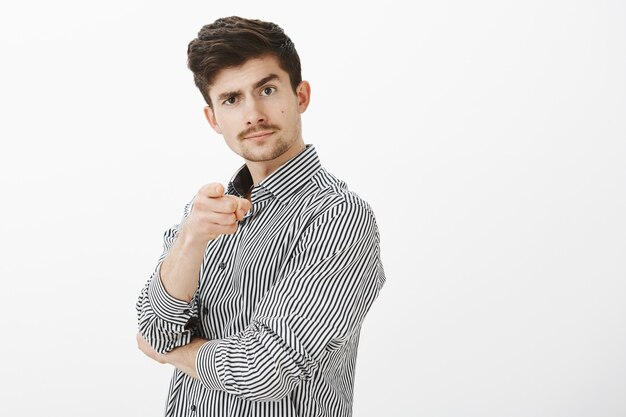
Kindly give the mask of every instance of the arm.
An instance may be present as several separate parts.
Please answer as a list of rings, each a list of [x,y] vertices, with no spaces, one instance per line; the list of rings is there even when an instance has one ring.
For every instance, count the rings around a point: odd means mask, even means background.
[[[136,339],[137,339],[138,348],[147,356],[156,361],[162,364],[171,364],[185,373],[194,378],[198,378],[195,366],[195,360],[199,349],[207,340],[195,338],[188,344],[174,349],[166,353],[159,353],[150,345],[140,333],[137,333]]]
[[[165,235],[164,253],[161,257],[154,273],[142,291],[137,304],[139,320],[139,330],[145,339],[157,352],[163,353],[191,342],[192,332],[185,326],[195,313],[192,301],[198,284],[199,273],[207,243],[222,234],[231,234],[237,231],[237,223],[251,207],[249,201],[225,194],[221,184],[210,184],[201,188],[193,201],[189,213],[185,212],[182,224],[167,231]]]
[[[384,276],[379,256],[379,236],[372,213],[362,201],[348,200],[331,207],[314,220],[303,234],[274,286],[266,295],[255,310],[250,325],[242,332],[227,338],[205,342],[196,349],[195,368],[198,377],[207,388],[225,391],[245,399],[262,401],[277,400],[285,396],[304,380],[310,379],[329,356],[341,349],[360,328],[361,323],[384,282]],[[188,361],[187,367],[194,365]]]
[[[250,201],[224,194],[224,189],[222,185],[214,183],[202,187],[194,199],[191,212],[184,222],[179,236],[162,264],[160,274],[164,289],[173,297],[188,302],[192,300],[198,285],[198,278],[207,243],[224,234],[234,234],[237,229],[237,224],[251,208]]]

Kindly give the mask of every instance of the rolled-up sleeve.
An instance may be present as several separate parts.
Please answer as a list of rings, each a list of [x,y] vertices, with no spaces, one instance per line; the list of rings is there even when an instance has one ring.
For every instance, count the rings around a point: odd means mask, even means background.
[[[154,272],[140,293],[136,306],[138,317],[139,330],[146,340],[157,352],[166,353],[177,347],[189,344],[193,336],[193,330],[189,325],[191,319],[197,316],[197,309],[194,302],[188,302],[176,299],[166,292],[160,277],[160,270],[162,263],[178,235],[179,225],[175,225],[164,233],[164,248]],[[183,220],[187,216],[189,204],[185,208]]]
[[[225,391],[242,398],[259,401],[278,400],[286,395],[302,382],[312,378],[328,356],[340,350],[359,331],[362,321],[386,280],[380,259],[378,229],[369,205],[357,197],[344,199],[316,216],[303,231],[275,283],[256,308],[249,326],[243,331],[230,337],[208,342],[201,347],[196,358],[196,367],[200,379],[207,388]]]

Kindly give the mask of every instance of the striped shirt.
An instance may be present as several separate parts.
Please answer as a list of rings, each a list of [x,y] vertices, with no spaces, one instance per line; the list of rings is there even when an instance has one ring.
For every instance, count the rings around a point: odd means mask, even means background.
[[[314,147],[309,144],[305,150],[279,168],[257,186],[253,186],[250,173],[244,164],[227,186],[227,194],[242,196],[251,190],[252,209],[239,224],[235,234],[223,235],[208,243],[200,272],[198,288],[191,303],[176,300],[166,292],[160,280],[160,266],[176,238],[181,225],[175,226],[165,232],[163,253],[152,276],[141,292],[137,304],[140,331],[150,345],[160,352],[166,352],[190,342],[192,336],[210,339],[199,350],[196,358],[197,380],[175,369],[170,385],[165,416],[267,416],[277,417],[300,416],[351,416],[356,355],[362,321],[385,280],[379,253],[379,234],[371,207],[322,167]],[[185,207],[183,219],[190,213],[190,203]]]

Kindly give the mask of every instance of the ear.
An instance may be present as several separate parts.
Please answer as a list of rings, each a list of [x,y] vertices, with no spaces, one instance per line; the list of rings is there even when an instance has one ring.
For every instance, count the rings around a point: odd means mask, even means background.
[[[213,109],[209,106],[205,106],[204,109],[204,113],[207,120],[211,126],[218,134],[222,134],[222,132],[216,119]]]
[[[299,112],[302,113],[306,110],[309,104],[311,95],[311,88],[309,82],[302,80],[296,89],[296,94],[298,101]]]

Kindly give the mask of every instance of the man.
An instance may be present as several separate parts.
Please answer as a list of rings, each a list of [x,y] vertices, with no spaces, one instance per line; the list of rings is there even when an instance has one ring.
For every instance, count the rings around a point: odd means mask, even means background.
[[[371,207],[321,167],[315,148],[304,143],[300,118],[310,102],[310,84],[302,80],[299,58],[291,40],[273,23],[230,16],[203,27],[188,48],[188,62],[196,83],[206,101],[205,115],[212,128],[223,136],[228,146],[245,161],[226,188],[216,182],[203,186],[185,209],[182,222],[165,233],[164,251],[153,274],[139,296],[137,307],[139,319],[138,346],[146,355],[159,362],[175,366],[166,407],[166,416],[351,416],[355,360],[361,323],[385,280],[379,254],[379,237]]]

